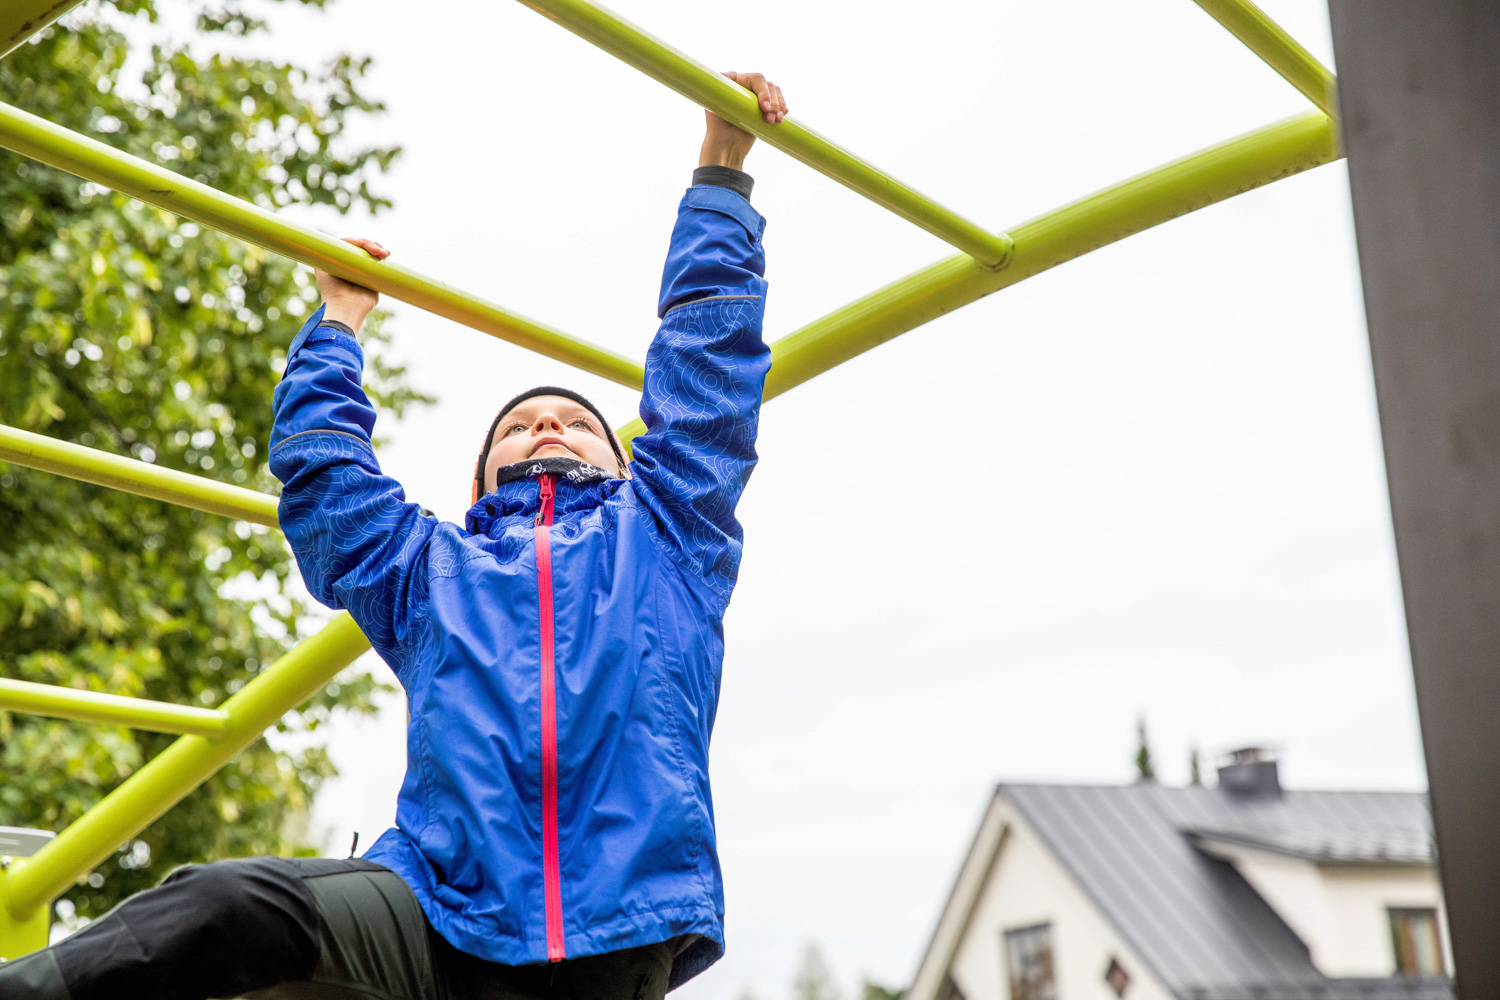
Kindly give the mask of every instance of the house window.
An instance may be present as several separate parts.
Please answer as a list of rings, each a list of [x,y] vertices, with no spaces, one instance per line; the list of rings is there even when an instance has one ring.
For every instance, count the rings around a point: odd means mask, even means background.
[[[1007,931],[1004,935],[1007,969],[1009,976],[1010,1000],[1056,1000],[1051,924],[1041,924]]]
[[[1104,974],[1104,981],[1112,988],[1117,998],[1123,998],[1130,986],[1131,978],[1128,972],[1116,957],[1112,956]]]
[[[1445,973],[1442,948],[1436,910],[1431,908],[1392,908],[1388,910],[1398,974],[1412,976],[1441,976]]]

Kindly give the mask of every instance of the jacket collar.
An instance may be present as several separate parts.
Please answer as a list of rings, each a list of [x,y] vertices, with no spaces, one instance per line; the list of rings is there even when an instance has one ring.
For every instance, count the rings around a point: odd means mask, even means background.
[[[509,465],[497,470],[497,488],[479,499],[465,515],[465,528],[471,534],[487,534],[499,520],[518,515],[535,516],[540,507],[540,475],[552,475],[555,481],[554,515],[558,516],[598,506],[613,490],[610,484],[614,482],[607,472],[592,465],[569,458],[543,458]]]

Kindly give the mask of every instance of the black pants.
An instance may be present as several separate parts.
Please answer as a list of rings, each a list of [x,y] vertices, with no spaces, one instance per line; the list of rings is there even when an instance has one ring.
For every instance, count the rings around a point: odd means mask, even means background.
[[[263,1000],[662,1000],[676,949],[671,942],[543,965],[501,966],[461,953],[431,929],[412,892],[399,877],[381,865],[362,860],[256,858],[185,867],[173,873],[157,888],[136,895],[58,945],[0,966],[0,998],[7,1000],[204,1000],[242,996]]]

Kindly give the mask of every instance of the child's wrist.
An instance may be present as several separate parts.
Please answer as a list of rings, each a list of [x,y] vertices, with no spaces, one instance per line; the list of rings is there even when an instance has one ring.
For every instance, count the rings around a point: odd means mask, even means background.
[[[719,147],[712,147],[706,142],[700,152],[699,166],[719,166],[737,170],[743,170],[746,157],[746,153],[732,149]]]
[[[335,300],[326,302],[323,323],[336,322],[349,328],[352,333],[357,336],[368,313],[368,310]]]

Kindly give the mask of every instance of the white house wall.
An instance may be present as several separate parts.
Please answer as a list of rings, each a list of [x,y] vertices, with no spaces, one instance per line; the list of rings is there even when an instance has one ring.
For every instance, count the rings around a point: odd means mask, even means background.
[[[1391,908],[1436,908],[1445,955],[1445,970],[1451,974],[1453,966],[1446,916],[1438,880],[1433,869],[1413,866],[1328,866],[1321,869],[1327,893],[1330,937],[1328,951],[1331,968],[1325,973],[1336,976],[1392,975],[1396,959],[1387,910]]]
[[[1221,840],[1203,840],[1199,845],[1210,853],[1229,861],[1309,948],[1313,964],[1327,977],[1387,977],[1395,974],[1396,960],[1387,910],[1391,907],[1436,908],[1445,951],[1446,970],[1451,973],[1452,961],[1440,888],[1434,868],[1417,866],[1326,865]]]
[[[1116,1000],[1116,994],[1103,979],[1111,957],[1117,958],[1133,980],[1125,1000],[1172,1000],[1170,996],[1028,826],[1012,809],[1004,808],[1008,830],[948,970],[967,1000],[1010,1000],[1004,952],[1004,931],[1044,923],[1051,924],[1058,1000]]]

